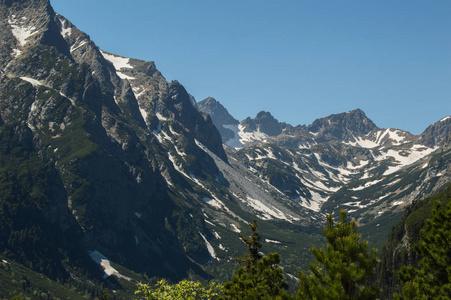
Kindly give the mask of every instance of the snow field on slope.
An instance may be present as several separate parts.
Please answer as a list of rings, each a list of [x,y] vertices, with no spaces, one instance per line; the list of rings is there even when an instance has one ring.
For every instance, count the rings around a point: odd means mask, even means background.
[[[110,261],[110,260],[96,250],[92,251],[91,250],[89,254],[93,261],[94,261],[98,264],[103,268],[105,273],[104,278],[106,278],[112,275],[113,275],[119,278],[122,278],[128,281],[131,281],[131,278],[128,277],[121,274],[115,269],[111,266]]]
[[[234,138],[230,140],[226,141],[226,145],[227,145],[233,148],[238,149],[242,147],[243,147],[243,145],[240,141],[239,131],[240,131],[239,127],[240,126],[231,124],[229,125],[221,125],[225,128],[233,131],[234,133]]]
[[[387,139],[394,141],[393,145],[401,145],[405,141],[405,137],[402,134],[403,132],[399,130],[389,128],[387,129],[382,129],[377,132],[374,140],[369,137],[368,138],[364,137],[357,137],[353,135],[353,138],[356,140],[353,142],[349,142],[343,143],[353,146],[357,146],[370,149],[375,148],[381,146],[383,141]]]
[[[100,51],[104,58],[112,63],[117,71],[119,71],[123,68],[130,69],[134,68],[129,64],[130,58],[127,58],[110,54],[102,50],[100,50]]]
[[[87,41],[82,41],[79,43],[75,43],[75,44],[71,46],[70,51],[71,53],[75,51],[83,46],[87,44]]]
[[[267,136],[265,133],[258,131],[248,132],[244,132],[244,128],[241,124],[237,126],[239,130],[238,134],[240,137],[240,138],[239,142],[243,144],[247,142],[257,141],[261,141],[267,138]]]
[[[217,256],[215,251],[213,247],[210,243],[201,232],[198,232],[200,236],[201,236],[205,243],[208,251],[211,257],[219,261],[220,260]]]
[[[311,195],[311,199],[307,199],[303,197],[299,197],[298,199],[303,207],[307,208],[316,212],[319,212],[321,208],[322,203],[324,203],[330,197],[325,197],[325,198],[319,193],[312,190],[309,190],[309,191]]]
[[[20,77],[21,79],[30,83],[34,86],[39,86],[43,85],[40,81],[27,77]]]
[[[355,188],[353,188],[350,190],[357,191],[362,190],[378,183],[384,180],[384,178],[381,179],[372,181],[364,183],[363,185]]]
[[[279,210],[274,207],[268,207],[270,206],[264,204],[260,201],[249,196],[247,196],[247,201],[246,203],[248,204],[257,211],[258,211],[262,213],[262,219],[267,220],[273,219],[274,218],[281,219],[289,221],[289,220],[286,215]]]
[[[60,21],[60,32],[63,37],[70,36],[72,33],[72,28],[68,25],[66,20],[59,19]],[[61,16],[59,15],[57,14],[57,16]]]
[[[33,26],[26,26],[19,24],[18,25],[18,21],[15,17],[15,15],[12,15],[12,18],[8,20],[8,22],[11,26],[13,35],[22,47],[26,44],[28,38],[36,33],[37,33],[36,28]]]
[[[394,158],[398,165],[394,166],[389,166],[387,170],[384,173],[384,175],[389,175],[399,170],[404,167],[409,165],[415,162],[437,150],[437,147],[433,148],[429,148],[423,145],[415,145],[409,150],[403,150],[399,151],[391,149],[387,150],[383,155],[374,158],[376,161],[380,161],[385,160],[390,158]]]

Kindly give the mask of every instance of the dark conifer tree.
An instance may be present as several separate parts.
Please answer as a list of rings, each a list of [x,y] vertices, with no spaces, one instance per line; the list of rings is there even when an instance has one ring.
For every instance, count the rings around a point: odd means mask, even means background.
[[[240,234],[240,238],[246,245],[248,249],[247,253],[244,257],[236,259],[244,266],[239,268],[231,281],[224,284],[224,293],[221,299],[276,299],[284,299],[288,297],[284,291],[289,287],[283,280],[283,270],[279,267],[280,259],[279,254],[274,252],[270,253],[266,256],[262,255],[259,251],[262,246],[260,242],[261,237],[257,230],[258,226],[256,218],[249,225],[251,232],[250,237],[247,238]]]
[[[438,200],[434,205],[431,218],[427,220],[423,228],[420,232],[420,240],[415,249],[419,254],[421,258],[419,262],[419,269],[410,266],[402,269],[399,273],[400,279],[404,282],[403,295],[395,295],[395,299],[451,299],[451,203],[450,201],[445,209],[441,209],[441,204]]]
[[[335,225],[332,214],[327,216],[327,226],[323,231],[328,242],[325,248],[319,249],[311,249],[316,261],[308,266],[312,274],[300,273],[300,286],[297,294],[297,298],[302,299],[376,299],[379,291],[375,286],[367,284],[374,274],[377,261],[376,249],[368,252],[368,241],[360,241],[360,236],[356,232],[357,225],[355,221],[347,222],[345,210],[340,211],[340,222]]]

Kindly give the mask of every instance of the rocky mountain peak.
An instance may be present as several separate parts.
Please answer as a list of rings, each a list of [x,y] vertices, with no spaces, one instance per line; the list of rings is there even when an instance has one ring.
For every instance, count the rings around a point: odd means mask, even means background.
[[[373,130],[377,129],[377,126],[367,117],[363,111],[359,109],[356,109],[351,111],[343,113],[331,115],[327,117],[315,120],[312,124],[307,127],[308,130],[315,135],[319,135],[318,142],[329,140],[346,140],[351,139],[355,136],[361,136],[367,134]]]
[[[435,146],[440,144],[444,142],[451,134],[451,116],[447,116],[435,123],[426,128],[426,129],[420,136],[420,141],[424,144],[431,146]]]
[[[190,96],[182,85],[176,81],[168,83],[156,68],[154,63],[127,58],[100,50],[87,34],[79,30],[68,20],[54,12],[48,1],[31,1],[2,1],[0,7],[0,38],[4,41],[0,45],[0,139],[4,138],[4,144],[10,143],[11,136],[4,133],[16,127],[17,137],[26,140],[27,149],[45,164],[51,161],[53,181],[62,182],[58,187],[58,200],[67,206],[67,217],[73,219],[73,227],[84,234],[80,239],[92,249],[96,249],[109,256],[121,257],[121,262],[137,270],[163,270],[166,263],[168,272],[178,277],[193,266],[192,257],[207,262],[208,252],[200,236],[186,244],[177,240],[178,217],[171,214],[178,207],[182,212],[187,205],[193,206],[193,199],[198,199],[202,205],[204,200],[190,191],[198,180],[211,181],[219,186],[225,182],[209,152],[227,162],[220,135],[208,116],[195,110]],[[138,258],[158,257],[159,263],[140,264]],[[42,201],[55,202],[54,196],[46,193]],[[199,228],[187,225],[182,231],[194,230],[198,236]],[[169,234],[164,227],[165,222],[175,228]],[[152,244],[157,238],[162,241],[157,246]],[[134,247],[133,255],[128,255],[130,247]],[[185,225],[193,222],[190,216]],[[49,189],[56,189],[52,183]],[[18,145],[25,143],[19,139]]]
[[[239,121],[232,117],[226,108],[218,101],[211,97],[209,97],[196,104],[198,110],[205,113],[210,115],[214,124],[217,126],[228,125],[235,125],[239,123]]]
[[[197,109],[202,112],[206,114],[210,115],[211,119],[213,123],[216,127],[221,135],[224,144],[226,144],[230,141],[235,139],[237,136],[236,132],[238,127],[239,121],[232,117],[226,108],[218,101],[211,97],[209,97],[196,104]]]
[[[5,16],[0,25],[0,139],[0,183],[0,206],[14,208],[15,214],[10,216],[0,211],[0,219],[15,226],[0,226],[0,241],[5,249],[40,269],[35,260],[46,256],[64,277],[49,269],[42,271],[57,278],[70,277],[61,257],[47,253],[71,253],[74,261],[93,262],[87,253],[102,253],[133,271],[180,280],[191,270],[207,278],[206,270],[199,266],[216,260],[219,266],[240,251],[233,240],[240,228],[246,228],[248,217],[258,215],[267,224],[272,237],[281,236],[297,243],[291,249],[303,249],[305,244],[297,244],[306,237],[294,231],[285,236],[287,226],[317,226],[323,213],[344,207],[360,222],[379,217],[379,211],[388,214],[424,191],[428,192],[450,181],[449,152],[438,153],[431,163],[427,161],[437,148],[414,144],[407,133],[392,129],[378,129],[360,109],[319,119],[309,126],[292,126],[280,122],[268,112],[262,111],[240,123],[215,99],[210,97],[196,104],[194,99],[178,81],[167,82],[154,64],[101,51],[87,35],[52,10],[48,0],[0,1],[0,15]],[[424,140],[449,146],[450,118],[445,118],[424,131]],[[240,150],[234,151],[224,150],[219,131],[225,144]],[[20,249],[38,250],[31,257]],[[43,231],[38,238],[25,234]],[[29,244],[32,240],[42,241],[42,246]],[[24,212],[19,205],[33,209]],[[32,228],[49,223],[37,231]]]
[[[206,105],[219,105],[219,101],[218,101],[212,97],[207,97],[207,98],[201,101],[202,102]]]
[[[270,112],[260,111],[254,119],[248,118],[241,122],[241,126],[243,126],[243,131],[245,132],[258,131],[265,134],[269,136],[276,136],[282,133],[282,126],[277,119],[272,116]]]

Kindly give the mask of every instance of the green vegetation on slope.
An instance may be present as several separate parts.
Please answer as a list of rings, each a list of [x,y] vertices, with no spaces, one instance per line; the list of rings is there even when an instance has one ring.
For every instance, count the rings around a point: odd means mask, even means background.
[[[389,235],[388,242],[381,255],[381,261],[377,269],[377,278],[382,289],[382,295],[389,298],[395,292],[400,292],[400,281],[397,275],[398,270],[403,266],[418,266],[419,256],[414,250],[414,245],[419,243],[420,237],[420,231],[424,226],[426,219],[430,218],[432,214],[432,209],[435,202],[439,200],[444,208],[451,200],[451,184],[445,190],[437,194],[431,196],[423,200],[413,202],[412,205],[408,206],[401,221],[397,224],[393,228]]]

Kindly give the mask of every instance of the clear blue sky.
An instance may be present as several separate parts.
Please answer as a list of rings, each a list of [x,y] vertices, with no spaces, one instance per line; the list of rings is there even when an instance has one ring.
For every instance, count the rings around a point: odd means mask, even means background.
[[[393,127],[419,134],[429,125],[451,114],[451,0],[419,1],[307,0],[280,1],[234,0],[221,1],[209,0],[131,0],[127,1],[111,0],[50,0],[55,11],[65,16],[80,29],[87,32],[102,50],[128,57],[155,61],[157,67],[168,80],[179,80],[198,101],[210,96],[221,102],[235,118],[241,120],[249,116],[254,117],[261,110],[270,111],[277,119],[294,125],[309,124],[316,118],[360,108],[381,128]]]

